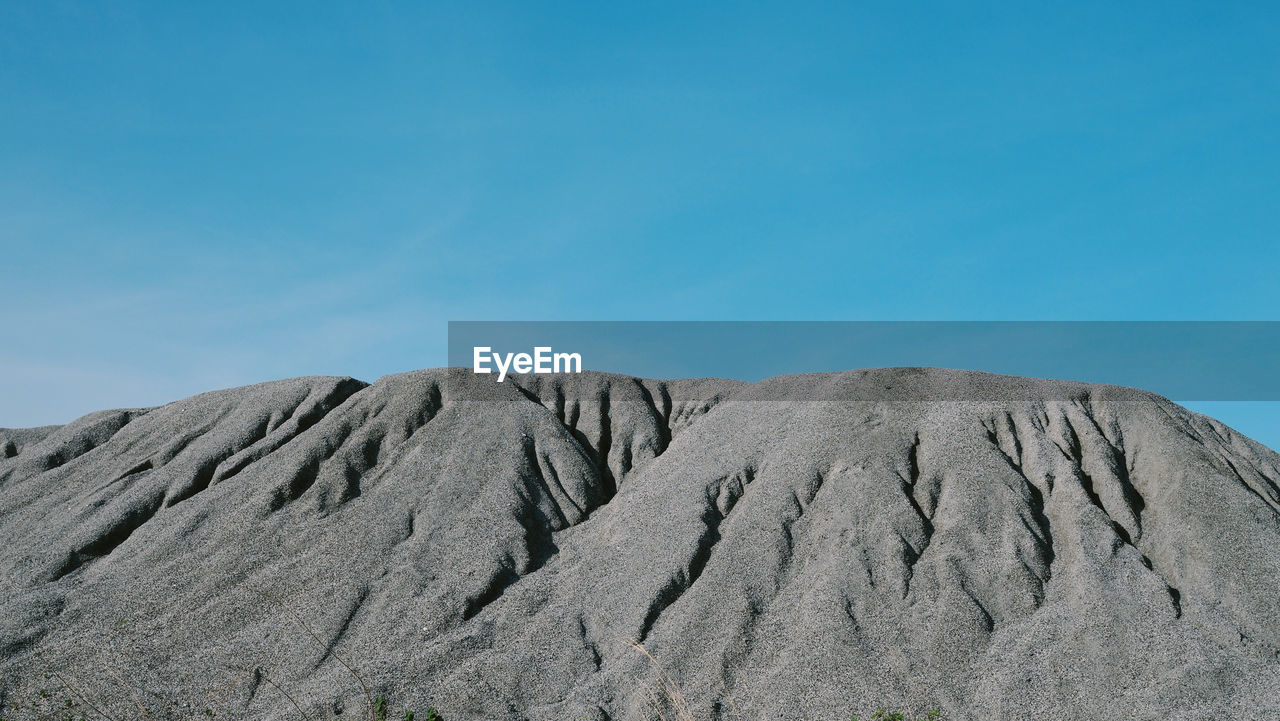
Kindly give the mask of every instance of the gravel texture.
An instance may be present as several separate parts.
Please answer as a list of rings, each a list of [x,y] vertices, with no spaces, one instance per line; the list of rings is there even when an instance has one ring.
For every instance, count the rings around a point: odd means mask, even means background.
[[[434,705],[445,721],[659,719],[645,688],[661,693],[664,672],[683,690],[693,719],[841,720],[887,706],[917,713],[940,707],[946,719],[1147,720],[1280,717],[1280,455],[1212,420],[1142,391],[938,370],[888,369],[778,378],[757,384],[715,380],[652,381],[602,374],[511,377],[489,401],[459,393],[449,370],[414,371],[368,384],[348,378],[300,378],[202,394],[158,408],[99,412],[62,427],[0,431],[0,695],[10,719],[69,697],[89,719],[88,701],[113,718],[193,718],[209,708],[228,718],[299,719],[288,692],[310,717],[366,718],[366,698],[347,665],[390,702],[393,720]],[[1020,388],[964,400],[816,401],[827,389],[917,383]]]

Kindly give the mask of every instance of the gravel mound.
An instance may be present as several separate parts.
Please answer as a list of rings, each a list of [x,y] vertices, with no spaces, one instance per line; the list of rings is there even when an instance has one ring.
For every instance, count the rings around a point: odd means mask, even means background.
[[[115,717],[191,718],[210,708],[227,718],[298,719],[286,690],[311,718],[364,718],[366,697],[347,665],[392,706],[391,719],[434,706],[445,721],[657,719],[665,674],[681,688],[694,719],[843,720],[884,705],[918,713],[940,707],[946,719],[1133,719],[1280,718],[1280,456],[1215,421],[1143,391],[937,370],[887,369],[786,377],[754,384],[717,380],[652,381],[605,374],[509,377],[496,399],[456,396],[451,370],[418,371],[365,383],[348,378],[301,378],[207,393],[157,408],[97,412],[62,427],[0,431],[0,678],[0,699],[13,719],[34,711],[42,688],[92,718],[83,698]],[[811,398],[846,388],[915,384],[1015,385],[1031,394],[999,400],[784,400],[795,387]]]

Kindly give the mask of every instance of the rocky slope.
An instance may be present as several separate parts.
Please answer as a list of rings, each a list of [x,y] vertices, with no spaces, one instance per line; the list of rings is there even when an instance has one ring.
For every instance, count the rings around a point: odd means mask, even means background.
[[[444,719],[658,719],[645,690],[661,687],[661,671],[630,644],[638,640],[682,688],[696,719],[844,719],[883,704],[916,711],[940,707],[948,719],[1280,718],[1280,456],[1220,424],[1158,397],[1122,389],[942,371],[893,369],[773,379],[757,385],[715,380],[653,381],[598,374],[510,379],[498,401],[459,396],[444,369],[386,377],[371,385],[348,378],[301,378],[203,394],[159,408],[97,412],[62,427],[0,432],[0,693],[6,706],[70,697],[92,719],[83,697],[111,717],[191,718],[210,706],[231,718],[298,719],[287,691],[312,718],[359,718],[367,701],[346,664],[400,709],[436,706]],[[924,383],[993,389],[964,400],[813,400],[857,389]]]

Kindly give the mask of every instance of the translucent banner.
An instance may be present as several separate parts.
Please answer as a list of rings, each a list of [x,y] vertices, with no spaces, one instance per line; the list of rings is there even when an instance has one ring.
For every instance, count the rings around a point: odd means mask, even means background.
[[[504,385],[540,382],[538,376],[565,378],[594,371],[657,379],[721,378],[761,383],[747,395],[763,400],[994,400],[1078,396],[1086,390],[1075,383],[1110,384],[1146,390],[1179,401],[1237,401],[1280,400],[1280,321],[888,321],[884,322],[772,321],[450,321],[448,351],[460,396],[505,397]],[[724,385],[685,383],[664,391],[690,396],[722,392]],[[915,370],[888,370],[804,378],[776,378],[785,375],[905,368],[977,371],[992,375]],[[1067,381],[1053,384],[1030,382],[1027,378]],[[1111,395],[1126,396],[1124,390],[1112,389]]]

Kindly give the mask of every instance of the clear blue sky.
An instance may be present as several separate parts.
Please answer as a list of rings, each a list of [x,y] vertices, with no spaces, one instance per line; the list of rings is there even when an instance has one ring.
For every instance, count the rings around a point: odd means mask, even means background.
[[[378,375],[445,363],[445,321],[456,319],[1275,319],[1280,301],[1280,133],[1280,6],[1266,3],[953,3],[711,4],[519,3],[0,3],[0,426],[63,422],[95,408],[159,403],[211,388],[303,374]],[[1280,446],[1280,419],[1272,406],[1223,406],[1214,412],[1256,437]]]

